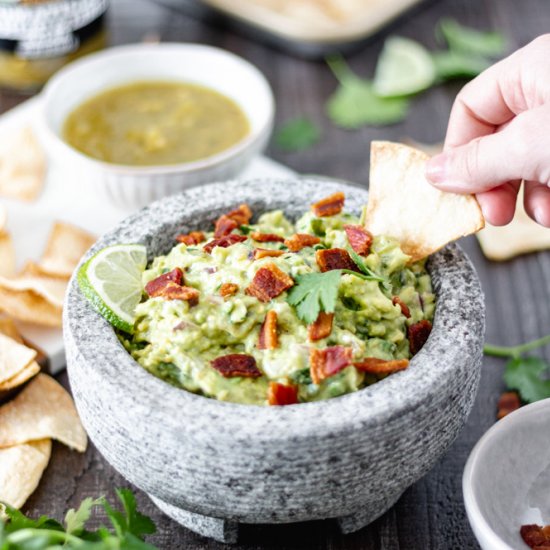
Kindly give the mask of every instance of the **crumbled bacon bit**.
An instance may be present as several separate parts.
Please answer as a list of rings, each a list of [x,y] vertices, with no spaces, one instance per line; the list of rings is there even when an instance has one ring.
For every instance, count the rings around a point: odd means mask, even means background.
[[[310,372],[313,383],[318,384],[323,380],[338,373],[352,363],[352,348],[337,345],[321,349],[312,348],[310,351]]]
[[[222,215],[215,223],[214,238],[220,238],[229,235],[235,229],[240,225],[235,220],[231,218],[226,215]]]
[[[187,301],[191,307],[197,304],[200,295],[198,290],[194,288],[185,286],[181,286],[172,282],[170,282],[160,290],[155,296],[164,298],[166,300],[176,300]]]
[[[334,316],[334,313],[320,312],[317,318],[308,328],[309,340],[313,342],[327,337],[331,334]]]
[[[277,250],[257,248],[258,249],[254,249],[253,256],[254,259],[257,260],[266,257],[278,257],[284,254],[286,252],[282,250]]]
[[[206,244],[203,249],[206,253],[211,253],[213,249],[217,246],[225,248],[244,241],[248,238],[241,235],[231,234],[224,237],[218,239],[214,239]]]
[[[521,402],[518,393],[514,391],[509,392],[504,392],[499,398],[497,406],[497,419],[501,420],[500,419],[521,407]]]
[[[317,250],[315,255],[317,263],[321,271],[324,272],[336,269],[346,269],[358,272],[360,271],[346,250],[338,248],[333,248],[331,249],[325,249]]]
[[[192,231],[187,234],[181,234],[176,236],[176,240],[181,243],[185,244],[188,246],[196,245],[199,244],[205,240],[205,234],[201,231]]]
[[[236,284],[232,283],[223,283],[220,288],[219,292],[222,297],[229,297],[234,295],[238,292],[239,288],[240,287]]]
[[[344,225],[344,229],[351,247],[358,255],[367,255],[370,251],[373,240],[372,234],[360,225],[355,225],[350,224]]]
[[[238,208],[233,210],[226,214],[226,216],[236,221],[240,225],[245,225],[249,223],[252,216],[252,212],[250,208],[247,204],[241,204]]]
[[[284,240],[284,243],[291,252],[298,252],[304,248],[312,246],[316,244],[320,243],[320,238],[312,235],[307,234],[303,234],[297,233],[288,238]]]
[[[525,543],[531,548],[537,550],[544,550],[550,548],[550,526],[541,527],[541,526],[534,524],[520,526],[520,534]]]
[[[285,239],[281,236],[275,234],[269,233],[263,233],[254,231],[249,234],[250,238],[258,242],[284,242]]]
[[[215,369],[224,377],[241,377],[256,378],[262,376],[261,372],[258,368],[254,357],[246,354],[229,354],[215,359],[209,364]]]
[[[276,382],[270,382],[268,392],[268,404],[274,406],[280,406],[296,404],[298,403],[298,386],[281,384]]]
[[[368,357],[359,362],[354,363],[354,366],[359,370],[371,374],[391,374],[406,369],[409,364],[409,359],[391,360],[385,360],[372,357]]]
[[[335,215],[341,212],[344,206],[345,196],[343,192],[337,192],[313,204],[311,208],[316,217],[323,217]]]
[[[400,308],[402,313],[406,318],[410,318],[411,316],[410,310],[408,307],[401,298],[397,296],[393,296],[392,299],[392,304],[395,305],[399,305]]]
[[[145,290],[148,295],[152,297],[156,297],[169,283],[173,283],[177,285],[182,285],[184,280],[183,272],[180,268],[176,268],[169,272],[165,273],[150,281],[145,285]]]
[[[430,334],[432,327],[432,323],[427,320],[422,320],[408,327],[408,335],[410,351],[412,355],[416,354],[420,351],[427,340]]]
[[[269,350],[276,349],[278,345],[278,337],[277,322],[278,318],[277,313],[273,310],[267,311],[267,313],[260,330],[258,348],[264,350]]]
[[[272,299],[280,295],[281,293],[294,285],[294,281],[291,277],[281,270],[274,263],[269,263],[259,269],[256,273],[252,281],[246,290],[247,294],[254,296],[263,302],[268,302]]]

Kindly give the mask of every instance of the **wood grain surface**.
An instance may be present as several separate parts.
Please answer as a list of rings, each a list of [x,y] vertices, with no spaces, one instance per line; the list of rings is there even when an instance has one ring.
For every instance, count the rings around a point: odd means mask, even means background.
[[[141,41],[145,38],[158,37],[163,41],[184,41],[205,43],[225,48],[251,61],[265,73],[275,92],[278,124],[294,116],[305,115],[319,123],[323,130],[323,141],[307,152],[283,153],[272,145],[267,154],[300,172],[323,174],[368,184],[369,144],[372,139],[400,140],[407,137],[426,142],[436,142],[443,138],[452,102],[461,84],[455,83],[436,87],[413,100],[413,107],[406,121],[393,127],[363,129],[355,132],[340,130],[331,125],[324,114],[324,103],[337,84],[325,64],[291,57],[218,26],[214,27],[146,0],[114,0],[107,19],[111,43],[118,44]],[[496,401],[504,387],[502,381],[503,361],[488,358],[484,361],[481,385],[475,407],[461,435],[433,470],[408,490],[391,510],[368,527],[352,535],[342,536],[332,521],[280,526],[243,526],[237,549],[380,549],[384,550],[473,549],[478,547],[467,521],[462,499],[461,480],[464,464],[473,445],[495,421]],[[490,263],[484,259],[474,238],[463,243],[479,272],[486,295],[487,307],[487,341],[498,344],[518,343],[550,332],[550,253],[538,253],[500,264]],[[501,29],[508,38],[511,51],[550,29],[550,5],[547,0],[440,0],[426,3],[414,10],[349,58],[352,67],[361,75],[371,75],[385,37],[392,33],[417,39],[435,49],[434,27],[441,16],[450,16],[475,27]],[[92,446],[85,455],[72,452],[63,446],[55,443],[50,464],[38,489],[24,509],[34,515],[45,513],[61,518],[67,508],[77,506],[85,496],[112,495],[114,488],[129,485],[112,469]],[[157,522],[158,532],[150,541],[164,549],[219,549],[225,546],[204,539],[177,525],[157,511],[145,494],[138,493],[139,505]],[[5,92],[0,94],[0,112],[6,111],[25,98]],[[66,374],[61,374],[60,379],[67,386]]]

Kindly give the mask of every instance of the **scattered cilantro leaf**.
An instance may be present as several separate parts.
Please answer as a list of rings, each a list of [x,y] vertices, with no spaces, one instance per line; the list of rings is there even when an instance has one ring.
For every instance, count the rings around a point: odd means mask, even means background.
[[[299,151],[307,149],[314,145],[320,140],[321,134],[320,128],[314,123],[306,117],[300,117],[287,121],[279,130],[275,136],[275,142],[280,149],[287,151]]]
[[[521,397],[525,402],[530,403],[550,397],[550,380],[548,377],[550,374],[550,364],[538,357],[527,356],[513,358],[508,361],[505,368],[504,380],[509,389],[518,391]]]
[[[144,535],[154,534],[156,530],[154,523],[149,517],[142,514],[138,511],[134,494],[128,489],[116,489],[117,495],[123,506],[126,516],[126,530],[141,539]]]
[[[84,499],[77,510],[71,509],[65,514],[65,529],[67,533],[78,535],[83,531],[86,523],[90,518],[93,507],[101,504],[101,499],[97,499],[95,500],[90,497]]]
[[[254,229],[249,225],[240,225],[239,228],[243,235],[248,235]]]
[[[476,76],[488,67],[491,63],[486,59],[481,58],[455,51],[440,51],[432,54],[437,79],[442,80],[447,80],[457,78],[472,78]]]
[[[328,100],[326,104],[326,112],[334,124],[346,129],[357,129],[366,125],[381,126],[399,122],[406,117],[409,104],[408,100],[403,98],[381,98],[376,95],[371,82],[360,78],[354,74],[342,58],[333,58],[326,61],[339,82],[339,87]]]
[[[482,57],[497,57],[503,54],[506,48],[506,42],[504,37],[501,33],[494,31],[480,31],[461,25],[453,19],[444,18],[440,21],[436,31],[436,36],[445,40],[451,50],[458,53],[475,55]]]

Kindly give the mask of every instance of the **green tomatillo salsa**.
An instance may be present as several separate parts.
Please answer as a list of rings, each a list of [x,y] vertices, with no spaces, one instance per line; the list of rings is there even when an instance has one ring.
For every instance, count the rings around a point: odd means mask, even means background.
[[[252,212],[245,204],[217,219],[214,232],[196,231],[177,237],[178,244],[166,255],[157,257],[143,274],[144,297],[137,307],[133,335],[120,334],[120,338],[135,360],[151,373],[176,386],[214,399],[256,405],[282,405],[326,399],[358,390],[408,366],[408,360],[422,347],[430,332],[435,303],[430,277],[423,262],[411,263],[396,241],[383,235],[372,236],[363,227],[359,219],[343,211],[344,195],[337,193],[317,203],[293,224],[280,210],[264,213],[252,224]]]

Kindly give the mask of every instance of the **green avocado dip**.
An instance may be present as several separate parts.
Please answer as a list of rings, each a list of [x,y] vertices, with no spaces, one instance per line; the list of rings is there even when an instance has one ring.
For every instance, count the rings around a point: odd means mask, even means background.
[[[282,405],[327,399],[358,390],[408,366],[408,361],[422,346],[429,335],[435,304],[430,277],[423,262],[411,263],[396,241],[383,235],[371,236],[362,226],[358,218],[343,211],[344,195],[338,193],[317,203],[294,223],[279,210],[264,213],[252,225],[250,209],[245,204],[217,219],[215,233],[194,232],[176,237],[179,242],[167,255],[156,257],[143,275],[144,297],[137,307],[133,335],[120,333],[121,340],[134,359],[148,371],[173,385],[204,396],[231,402],[260,405]]]

